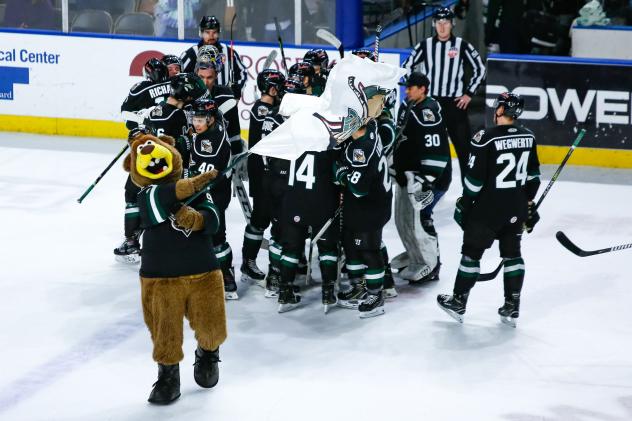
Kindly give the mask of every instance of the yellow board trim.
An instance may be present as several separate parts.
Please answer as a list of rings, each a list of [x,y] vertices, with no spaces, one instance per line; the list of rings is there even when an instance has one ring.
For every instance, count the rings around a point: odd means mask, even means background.
[[[0,130],[5,131],[35,133],[39,134],[92,137],[126,139],[128,132],[123,122],[46,117],[0,115]],[[632,169],[632,150],[607,149],[603,148],[587,148],[577,147],[568,164],[616,168],[625,168]],[[562,146],[539,145],[537,150],[541,164],[559,164],[568,151],[568,147]],[[243,139],[248,139],[248,130],[244,129],[241,133]],[[451,143],[450,147],[452,158],[457,156]]]

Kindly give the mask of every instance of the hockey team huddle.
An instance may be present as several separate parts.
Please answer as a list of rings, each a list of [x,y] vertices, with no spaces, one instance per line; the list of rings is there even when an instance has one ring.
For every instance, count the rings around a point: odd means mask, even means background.
[[[410,58],[421,61],[429,48],[438,48],[446,58],[431,57],[418,73],[411,68],[405,80],[406,98],[398,107],[395,90],[377,88],[369,101],[370,117],[342,143],[333,142],[327,151],[307,152],[292,161],[247,153],[241,134],[237,105],[248,74],[236,50],[219,41],[220,23],[214,16],[205,16],[200,23],[201,42],[182,54],[150,59],[144,66],[145,79],[131,89],[120,110],[137,117],[126,119],[131,139],[139,133],[172,136],[182,157],[185,179],[216,169],[221,175],[209,191],[219,217],[219,230],[213,235],[211,249],[222,271],[226,300],[238,300],[231,245],[227,242],[225,213],[235,192],[248,222],[244,229],[240,267],[241,280],[263,287],[265,297],[277,299],[281,313],[301,305],[300,277],[311,277],[312,253],[317,253],[321,277],[322,301],[326,312],[333,305],[358,311],[362,318],[384,314],[384,301],[398,296],[392,273],[415,285],[438,280],[441,266],[438,235],[433,223],[433,208],[447,191],[452,179],[449,137],[456,143],[445,122],[445,99],[431,96],[435,85],[449,86],[437,66],[457,67],[480,59],[465,41],[450,34],[444,39],[439,35],[417,45]],[[525,268],[520,249],[522,232],[531,232],[539,217],[533,201],[539,187],[539,165],[534,134],[516,123],[523,109],[523,99],[511,92],[499,95],[494,105],[494,126],[476,133],[468,143],[458,145],[463,193],[457,202],[454,217],[463,230],[462,254],[452,295],[438,295],[438,306],[462,323],[469,294],[480,275],[480,261],[485,250],[498,240],[504,268],[504,302],[498,311],[503,322],[516,326]],[[285,72],[267,67],[256,76],[260,98],[252,105],[247,145],[250,149],[284,123],[287,117],[277,112],[285,94],[322,95],[332,66],[325,49],[311,49]],[[140,241],[142,230],[138,201],[140,189],[128,179],[125,186],[125,242],[113,251],[119,261],[141,262],[141,273],[151,273],[156,260],[144,260]],[[392,270],[381,232],[392,216],[405,249]],[[437,28],[454,17],[450,9],[439,9],[433,17]],[[267,249],[269,263],[265,272],[255,263],[261,248]],[[351,53],[366,60],[378,61],[372,49],[357,49]],[[484,78],[484,69],[473,74],[472,91]],[[264,239],[265,230],[270,229],[270,239]],[[243,182],[249,180],[247,195]]]

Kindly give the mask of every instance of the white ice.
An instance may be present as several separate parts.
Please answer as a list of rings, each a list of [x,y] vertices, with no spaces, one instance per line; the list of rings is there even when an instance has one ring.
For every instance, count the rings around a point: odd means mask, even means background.
[[[182,398],[170,407],[151,407],[146,401],[157,371],[151,356],[151,342],[141,316],[137,267],[116,263],[111,250],[122,241],[124,173],[118,163],[81,205],[75,201],[123,145],[122,141],[53,137],[0,133],[0,220],[2,273],[0,287],[0,420],[319,420],[610,420],[632,420],[632,288],[630,284],[630,250],[582,259],[571,254],[555,242],[554,233],[562,229],[583,248],[600,248],[632,240],[632,171],[571,167],[562,175],[541,208],[542,221],[522,244],[527,269],[518,329],[500,324],[496,312],[503,298],[501,278],[475,286],[463,326],[438,309],[435,295],[451,291],[460,255],[460,230],[451,218],[459,187],[456,181],[437,208],[435,220],[440,237],[443,265],[439,283],[414,288],[398,280],[399,297],[386,303],[386,315],[362,321],[354,311],[337,309],[324,316],[317,286],[307,291],[302,309],[278,315],[275,301],[264,298],[262,289],[239,284],[240,301],[227,302],[229,338],[221,348],[220,384],[211,391],[196,386],[192,376],[194,340],[187,324],[184,343],[185,359],[181,362]],[[229,237],[238,270],[244,221],[236,202],[229,207]],[[392,257],[403,250],[391,220],[383,233]],[[483,271],[491,270],[499,261],[496,247],[483,258]],[[261,253],[258,266],[266,268],[267,256]]]

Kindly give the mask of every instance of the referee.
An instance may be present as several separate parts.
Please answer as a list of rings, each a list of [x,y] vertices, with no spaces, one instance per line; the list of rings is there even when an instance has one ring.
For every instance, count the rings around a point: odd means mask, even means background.
[[[469,151],[469,144],[472,134],[467,109],[472,97],[485,77],[485,66],[479,54],[471,44],[459,37],[455,37],[452,33],[455,15],[449,8],[439,8],[433,15],[433,25],[436,31],[436,35],[425,40],[416,45],[404,64],[409,76],[419,65],[422,71],[430,80],[430,95],[439,102],[449,135],[458,157],[462,181],[466,168]],[[472,69],[472,76],[468,82],[464,84],[464,64]]]

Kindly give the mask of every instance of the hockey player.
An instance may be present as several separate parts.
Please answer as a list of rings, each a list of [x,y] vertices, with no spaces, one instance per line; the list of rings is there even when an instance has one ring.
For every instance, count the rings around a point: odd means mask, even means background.
[[[179,57],[175,55],[166,55],[162,58],[162,62],[167,66],[168,72],[168,77],[170,78],[182,72],[182,65]]]
[[[226,59],[226,63],[218,73],[217,77],[219,85],[225,85],[230,87],[235,98],[239,99],[247,78],[247,71],[238,53],[225,43],[220,42],[219,38],[220,32],[220,21],[214,16],[203,16],[200,22],[200,40],[197,45],[190,48],[183,53],[181,57],[183,72],[193,72],[196,66],[198,55],[198,50],[205,45],[213,45],[218,49],[219,53],[224,55]]]
[[[263,187],[262,193],[267,203],[266,209],[269,219],[271,236],[268,249],[269,255],[269,268],[265,280],[265,297],[270,298],[277,297],[280,283],[282,249],[280,220],[284,194],[288,187],[288,179],[291,162],[286,160],[264,157]],[[270,134],[287,119],[274,109],[271,113],[267,115],[262,125],[262,138]],[[305,86],[297,79],[287,79],[278,95],[282,97],[285,93],[306,94]]]
[[[288,78],[298,78],[302,82],[306,89],[308,95],[317,95],[313,85],[315,73],[314,68],[311,63],[306,62],[302,62],[296,63],[289,68],[288,73]]]
[[[515,326],[519,315],[520,297],[525,271],[524,261],[521,256],[521,239],[523,228],[530,232],[539,219],[533,200],[539,187],[539,164],[535,138],[532,132],[516,124],[516,120],[522,112],[524,105],[523,99],[515,94],[505,92],[498,96],[494,105],[494,122],[496,126],[486,131],[480,131],[472,138],[463,195],[457,201],[454,218],[464,230],[461,262],[458,270],[452,295],[440,294],[437,298],[439,306],[451,316],[462,323],[470,291],[475,284],[480,272],[480,260],[484,252],[498,238],[500,254],[504,261],[504,304],[498,311],[502,322]]]
[[[358,308],[361,318],[373,317],[384,313],[383,285],[385,273],[385,264],[381,251],[382,229],[391,217],[392,187],[386,158],[383,154],[383,148],[378,136],[377,124],[375,120],[371,120],[354,133],[342,151],[336,166],[336,180],[345,187],[343,213],[343,242],[349,279],[341,282],[337,300],[341,306],[348,308]],[[384,98],[387,92],[377,91],[365,93],[369,100],[369,115],[374,118],[381,113]],[[366,291],[362,281],[362,276],[366,282]]]
[[[256,155],[249,155],[248,160],[249,195],[253,198],[253,207],[250,222],[245,228],[242,252],[242,264],[241,269],[242,281],[262,282],[266,275],[257,267],[256,258],[263,239],[263,234],[270,222],[269,199],[267,189],[264,189],[264,162],[263,157]],[[280,71],[272,69],[265,69],[257,76],[257,86],[261,93],[261,98],[255,102],[250,112],[250,120],[248,145],[249,149],[257,144],[262,136],[262,128],[265,118],[273,113],[274,107],[278,106],[279,98],[286,79]]]
[[[222,106],[226,101],[235,100],[233,93],[229,87],[219,84],[218,75],[222,73],[223,66],[220,62],[213,60],[206,60],[203,58],[196,62],[195,70],[195,74],[200,77],[206,86],[209,93],[209,97],[215,101],[218,107]],[[224,112],[224,118],[227,124],[226,128],[229,138],[232,154],[237,155],[243,151],[243,142],[241,138],[241,131],[238,110],[236,102],[230,110]]]
[[[451,179],[451,164],[447,132],[441,116],[441,106],[432,98],[428,96],[429,79],[424,75],[414,71],[407,80],[406,85],[407,102],[403,104],[399,111],[398,125],[403,128],[402,136],[395,148],[393,164],[397,186],[395,205],[395,219],[398,232],[409,258],[409,264],[399,275],[413,284],[438,279],[440,265],[438,240],[432,217],[432,209],[448,189]]]
[[[170,85],[167,79],[167,68],[160,60],[153,58],[147,61],[143,68],[143,74],[146,79],[134,85],[121,106],[121,111],[140,113],[154,106],[158,103],[164,101],[170,92]],[[125,202],[124,231],[125,239],[121,245],[114,249],[115,260],[126,263],[138,263],[140,259],[140,247],[139,243],[140,223],[136,198],[140,189],[134,185],[128,175],[125,185]],[[130,141],[137,133],[138,123],[134,121],[126,121],[126,127],[131,130],[129,136]]]
[[[314,95],[319,96],[323,93],[326,83],[329,70],[329,58],[327,52],[323,49],[312,49],[306,52],[302,61],[310,63],[313,67],[315,72],[312,90]]]
[[[191,156],[189,164],[189,176],[191,177],[214,169],[221,173],[228,167],[231,157],[230,147],[223,122],[223,118],[217,107],[215,101],[208,99],[202,99],[192,103],[192,122],[195,132],[192,136],[191,149]],[[217,232],[213,236],[214,253],[223,275],[225,294],[225,298],[229,300],[239,299],[232,264],[232,250],[226,239],[226,228],[225,213],[231,199],[231,188],[230,179],[225,176],[218,180],[211,190],[211,197],[219,213],[219,224]]]

